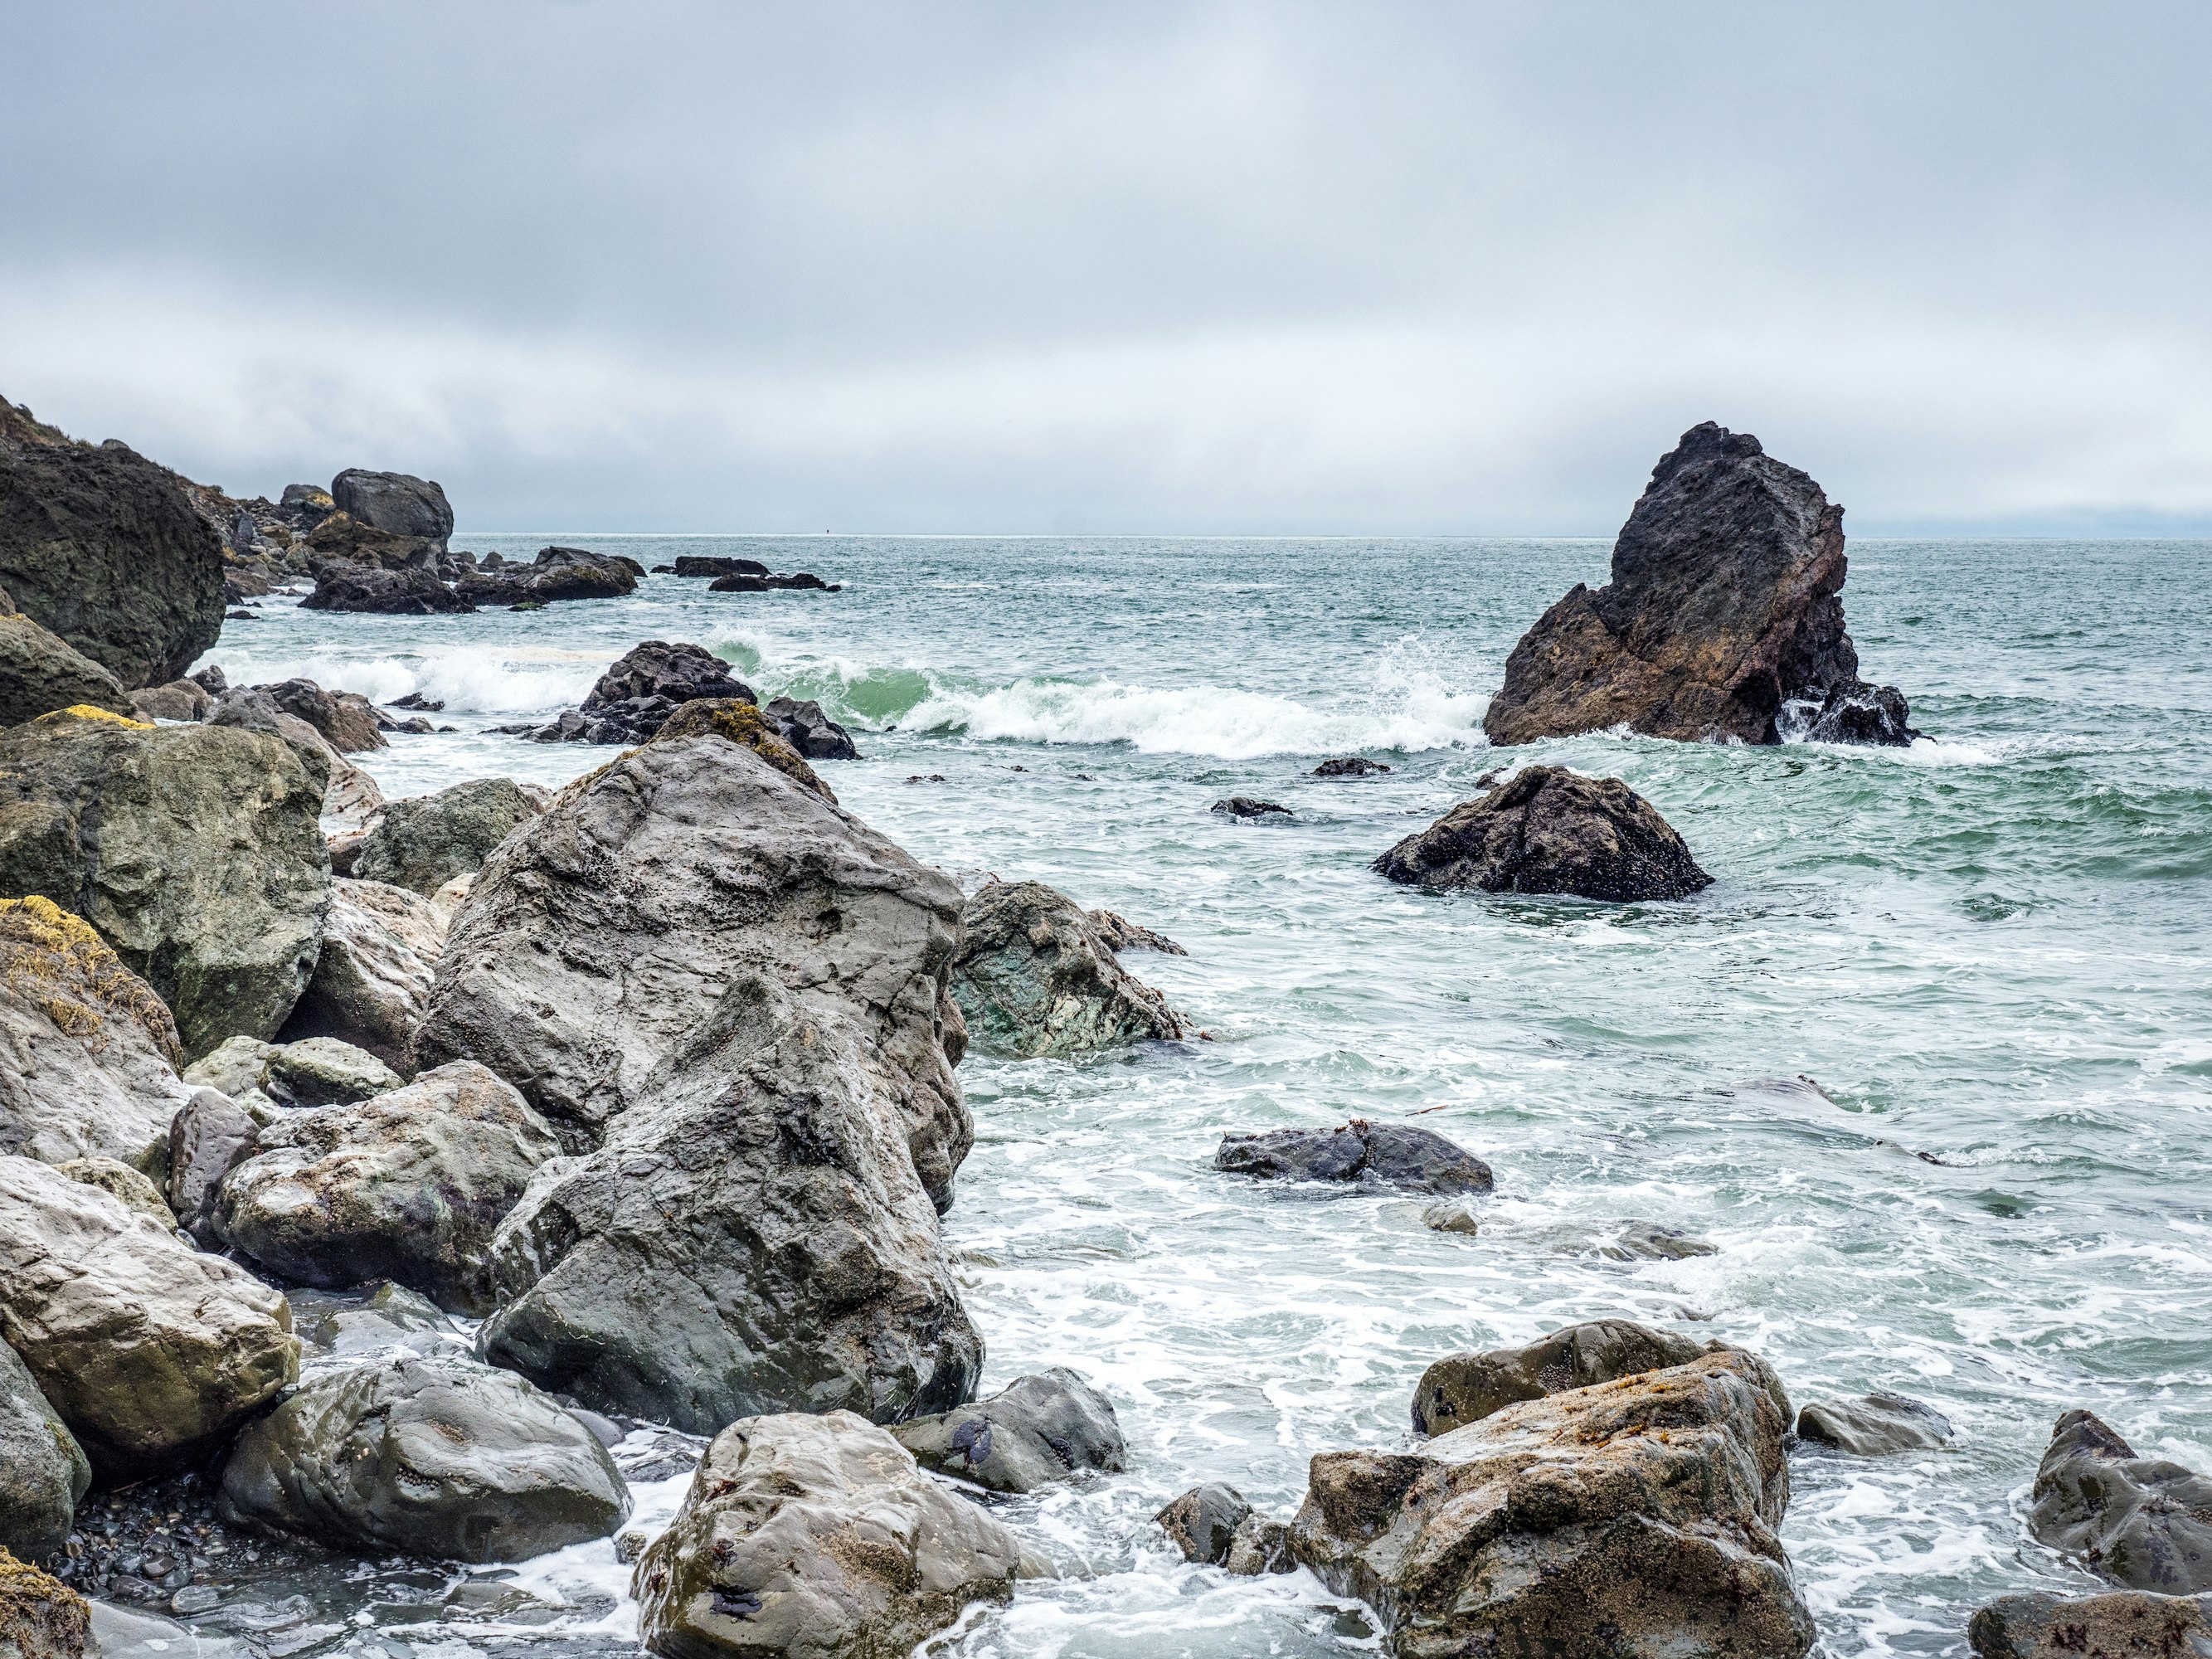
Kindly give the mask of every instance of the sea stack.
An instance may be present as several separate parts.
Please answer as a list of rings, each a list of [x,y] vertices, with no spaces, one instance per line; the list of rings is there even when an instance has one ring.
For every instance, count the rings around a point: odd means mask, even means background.
[[[1912,740],[1905,698],[1894,689],[1862,682],[1839,597],[1847,573],[1841,509],[1809,476],[1765,454],[1757,438],[1705,422],[1691,428],[1660,462],[1613,545],[1610,583],[1594,592],[1578,583],[1519,640],[1483,723],[1492,743],[1503,745],[1623,726],[1646,736],[1772,745],[1789,730],[1825,741],[1901,745]]]

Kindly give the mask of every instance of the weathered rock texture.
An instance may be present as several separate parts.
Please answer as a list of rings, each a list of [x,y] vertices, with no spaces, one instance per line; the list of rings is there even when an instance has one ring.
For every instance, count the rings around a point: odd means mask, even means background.
[[[764,706],[763,715],[796,750],[809,759],[857,759],[860,754],[848,730],[828,717],[817,700],[777,696]]]
[[[23,1563],[0,1548],[0,1654],[6,1659],[83,1659],[86,1655],[105,1652],[105,1645],[94,1643],[90,1606],[82,1595],[47,1573]]]
[[[100,1189],[117,1198],[129,1210],[155,1223],[165,1233],[178,1231],[177,1219],[167,1206],[161,1190],[142,1171],[112,1157],[92,1155],[67,1160],[53,1167],[73,1181]]]
[[[369,563],[332,562],[319,568],[314,590],[300,602],[301,608],[347,612],[412,615],[468,614],[478,607],[447,586],[431,568],[418,565],[392,569]]]
[[[779,735],[753,703],[738,699],[700,699],[681,705],[659,729],[654,741],[672,741],[689,737],[714,736],[749,749],[769,765],[834,805],[837,797],[806,761]]]
[[[265,694],[277,708],[307,723],[340,755],[387,747],[374,707],[357,693],[328,691],[311,679],[295,678],[248,689]]]
[[[430,795],[389,802],[380,823],[370,831],[356,860],[353,874],[360,879],[397,885],[428,896],[455,877],[477,872],[490,852],[516,828],[537,817],[541,807],[512,779],[496,778],[469,781]]]
[[[210,710],[213,700],[210,692],[195,679],[180,678],[129,693],[129,713],[142,721],[166,720],[194,721],[204,720]],[[74,702],[92,701],[80,697]]]
[[[360,1102],[400,1088],[404,1080],[390,1067],[367,1051],[332,1037],[313,1037],[273,1047],[263,1066],[263,1087],[273,1102],[284,1105],[310,1108]]]
[[[223,1248],[214,1222],[221,1182],[232,1169],[252,1153],[258,1145],[258,1127],[253,1118],[218,1089],[196,1088],[188,1103],[177,1114],[170,1131],[167,1201],[179,1224],[206,1249]]]
[[[84,445],[25,419],[0,422],[0,582],[21,611],[113,674],[125,690],[175,679],[219,637],[223,610],[222,544],[195,510],[176,476],[118,444]]]
[[[1479,798],[1459,805],[1426,830],[1405,839],[1376,860],[1372,868],[1395,882],[1436,889],[1476,887],[1486,891],[1570,895],[1616,902],[1684,897],[1709,885],[1712,878],[1697,865],[1686,843],[1650,802],[1617,779],[1584,777],[1562,767],[1525,768]]]
[[[332,896],[313,976],[280,1035],[288,1042],[318,1036],[333,1036],[367,1051],[404,1076],[413,1070],[412,1039],[424,1015],[447,932],[447,919],[421,893],[380,881],[337,878],[332,882]]]
[[[540,550],[532,565],[504,564],[492,568],[465,573],[455,585],[455,593],[475,605],[516,604],[617,597],[634,592],[637,579],[630,562],[619,557],[574,548],[550,546]]]
[[[135,714],[134,703],[112,673],[32,619],[19,614],[0,614],[0,726],[14,726],[55,710],[84,704],[125,716]],[[4,612],[5,599],[0,596],[0,612]]]
[[[893,1433],[921,1465],[998,1492],[1026,1492],[1086,1471],[1120,1471],[1125,1468],[1126,1448],[1111,1403],[1073,1371],[1056,1368],[1018,1378],[994,1396],[954,1411],[916,1419],[895,1427]]]
[[[848,1407],[884,1421],[956,1406],[972,1394],[981,1346],[959,1302],[934,1224],[974,1132],[955,1078],[958,1019],[945,988],[961,901],[952,883],[738,745],[715,737],[662,738],[574,785],[489,859],[456,920],[416,1050],[422,1064],[473,1057],[510,1080],[578,1146],[599,1149],[543,1169],[495,1243],[494,1287],[505,1303],[481,1333],[484,1356],[584,1401],[704,1431],[763,1409]]]
[[[1828,1447],[1850,1455],[1863,1456],[1887,1455],[1938,1448],[1950,1441],[1953,1431],[1948,1420],[1931,1407],[1909,1397],[1879,1392],[1859,1399],[1808,1403],[1799,1413],[1796,1430],[1802,1443]]]
[[[682,704],[698,699],[729,699],[748,703],[756,702],[752,690],[730,672],[729,665],[694,643],[647,641],[634,647],[603,674],[576,710],[579,720],[559,720],[538,733],[538,737],[601,744],[634,744],[652,738]]]
[[[634,1579],[645,1646],[668,1659],[895,1659],[954,1621],[971,1601],[1009,1600],[1022,1556],[1017,1537],[980,1508],[935,1484],[888,1434],[849,1413],[753,1417],[732,1425],[715,1437],[675,1521],[641,1558]]]
[[[2139,1457],[2125,1440],[2092,1413],[2076,1409],[2060,1417],[2033,1483],[2030,1530],[2042,1542],[2079,1557],[2100,1576],[2133,1589],[2182,1595],[2212,1590],[2212,1480],[2170,1461]]]
[[[329,493],[336,507],[357,521],[388,533],[433,541],[442,552],[453,527],[453,514],[441,484],[395,472],[348,469],[335,477]]]
[[[290,1113],[257,1135],[258,1150],[224,1177],[216,1209],[216,1228],[234,1247],[290,1279],[328,1289],[381,1277],[422,1291],[448,1310],[480,1314],[489,1307],[484,1277],[490,1237],[539,1169],[560,1150],[550,1128],[514,1089],[480,1065],[460,1060],[423,1073],[412,1085],[365,1102]]]
[[[70,1531],[75,1510],[90,1486],[92,1470],[82,1451],[12,1347],[0,1341],[0,1547],[31,1563],[43,1562],[64,1547]]]
[[[175,1071],[182,1058],[176,1028],[166,1006],[83,920],[41,896],[0,902],[0,1152],[21,1153],[52,1163],[96,1153],[113,1157],[143,1170],[161,1170],[171,1121],[191,1095]]]
[[[1517,1404],[1404,1454],[1359,1450],[1315,1457],[1308,1497],[1291,1528],[1291,1551],[1335,1592],[1364,1599],[1386,1623],[1385,1650],[1401,1659],[1454,1659],[1468,1653],[1543,1655],[1553,1659],[1656,1659],[1690,1653],[1721,1659],[1798,1659],[1815,1637],[1776,1532],[1787,1505],[1786,1418],[1777,1407],[1764,1368],[1740,1352],[1721,1352],[1674,1368]]]
[[[1909,742],[1903,697],[1861,682],[1839,597],[1846,574],[1842,514],[1809,477],[1765,455],[1756,439],[1706,422],[1691,429],[1660,463],[1615,543],[1609,585],[1593,592],[1579,584],[1549,610],[1515,647],[1484,722],[1492,744],[1510,744],[1624,726],[1647,735],[1680,739],[1776,744],[1786,704],[1808,704],[1808,718],[1832,717],[1841,741]]]
[[[2036,1592],[2002,1597],[1976,1612],[1969,1624],[1970,1646],[1978,1659],[2197,1659],[2212,1650],[2212,1595],[2185,1597],[2124,1591],[2070,1599]]]
[[[1042,883],[989,883],[966,905],[951,988],[975,1045],[988,1053],[1019,1057],[1062,1056],[1141,1040],[1176,1040],[1186,1029],[1162,994],[1124,970],[1086,913],[1064,895]]]
[[[1522,1347],[1449,1355],[1429,1365],[1415,1389],[1411,1420],[1415,1434],[1443,1434],[1493,1414],[1509,1405],[1691,1362],[1719,1347],[1624,1320],[1606,1319],[1566,1327]]]
[[[1188,950],[1167,936],[1105,908],[1094,908],[1085,913],[1100,943],[1115,954],[1132,950],[1144,950],[1168,955],[1188,956]]]
[[[0,1337],[13,1346],[100,1471],[112,1478],[134,1478],[180,1465],[291,1382],[297,1376],[299,1353],[283,1297],[227,1260],[198,1252],[109,1195],[30,1159],[0,1156]]]
[[[173,1012],[185,1054],[195,1057],[235,1032],[269,1036],[279,1028],[311,976],[329,897],[328,855],[319,824],[322,791],[287,744],[255,732],[210,725],[150,727],[107,716],[56,714],[0,734],[0,893],[42,896],[82,915]]]
[[[1378,1124],[1356,1119],[1334,1129],[1291,1129],[1224,1136],[1215,1158],[1216,1169],[1263,1179],[1342,1182],[1440,1194],[1490,1192],[1494,1182],[1490,1167],[1440,1134],[1408,1126]]]
[[[471,1562],[517,1561],[614,1532],[629,1513],[627,1491],[607,1451],[583,1422],[520,1377],[465,1360],[409,1357],[370,1363],[308,1383],[241,1436],[224,1469],[218,1510],[226,1521],[283,1537],[299,1537],[344,1548]]]
[[[1158,1511],[1153,1518],[1188,1562],[1220,1566],[1238,1577],[1290,1571],[1297,1568],[1289,1549],[1289,1528],[1285,1523],[1258,1514],[1237,1489],[1219,1483],[1208,1483],[1187,1492]]]

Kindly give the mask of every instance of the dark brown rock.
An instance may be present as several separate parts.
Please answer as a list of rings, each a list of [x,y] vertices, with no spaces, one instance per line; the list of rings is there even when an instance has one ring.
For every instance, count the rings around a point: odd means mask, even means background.
[[[2212,1596],[2172,1596],[2135,1591],[2122,1591],[2067,1599],[2040,1592],[2004,1596],[1974,1613],[1969,1626],[1969,1640],[1977,1659],[2199,1659],[2212,1650]]]
[[[1569,1326],[1521,1347],[1449,1355],[1430,1364],[1417,1385],[1412,1404],[1412,1424],[1416,1434],[1443,1434],[1490,1416],[1509,1405],[1691,1362],[1719,1347],[1624,1320],[1607,1319]],[[1787,1419],[1786,1396],[1780,1407]]]

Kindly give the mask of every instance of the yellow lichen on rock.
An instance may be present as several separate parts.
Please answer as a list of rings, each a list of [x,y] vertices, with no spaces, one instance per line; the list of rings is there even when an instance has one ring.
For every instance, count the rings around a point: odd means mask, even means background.
[[[9,1642],[13,1649],[27,1655],[76,1656],[91,1651],[89,1607],[82,1595],[49,1575],[19,1560],[4,1547],[0,1547],[0,1639]]]
[[[836,801],[833,793],[800,754],[767,723],[756,705],[732,698],[697,699],[678,707],[654,737],[654,742],[701,735],[714,735],[752,750],[768,763],[833,804]]]
[[[44,1012],[58,1029],[98,1051],[105,1018],[116,1014],[140,1024],[173,1066],[182,1065],[181,1047],[173,1018],[161,998],[121,962],[90,925],[42,895],[0,902],[0,985]]]
[[[48,724],[64,720],[79,720],[105,722],[129,729],[150,731],[155,729],[153,723],[137,720],[91,705],[77,704],[39,716],[37,723]]]

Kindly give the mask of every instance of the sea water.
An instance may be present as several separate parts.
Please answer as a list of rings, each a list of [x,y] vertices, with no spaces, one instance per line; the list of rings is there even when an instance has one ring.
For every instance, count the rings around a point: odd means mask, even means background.
[[[1801,1402],[1887,1389],[1936,1405],[1958,1431],[1947,1449],[1876,1461],[1798,1452],[1783,1537],[1829,1654],[1958,1653],[1971,1611],[2002,1592],[2098,1587],[2025,1533],[2026,1494],[2056,1416],[2087,1406],[2149,1454],[2212,1470],[2212,634],[2193,608],[2212,543],[1854,543],[1845,604],[1866,677],[1904,689],[1924,738],[1908,750],[1692,745],[1608,734],[1492,751],[1480,718],[1517,635],[1573,583],[1605,579],[1602,543],[457,536],[514,558],[555,539],[665,563],[678,553],[742,555],[843,583],[842,592],[708,593],[703,582],[656,575],[629,598],[453,617],[332,617],[272,596],[208,654],[238,684],[301,674],[383,701],[419,691],[453,728],[360,757],[392,797],[495,773],[554,783],[603,763],[609,751],[487,732],[576,702],[607,663],[643,638],[695,641],[726,657],[758,694],[814,697],[854,731],[864,758],[820,767],[848,808],[964,883],[1034,878],[1174,937],[1189,956],[1127,956],[1207,1037],[1066,1061],[967,1059],[961,1070],[978,1129],[945,1229],[968,1306],[988,1342],[987,1391],[1044,1365],[1075,1368],[1115,1402],[1130,1468],[999,1507],[1059,1573],[968,1618],[937,1650],[955,1656],[1320,1656],[1375,1650],[1369,1618],[1305,1574],[1243,1581],[1182,1563],[1149,1522],[1160,1504],[1203,1480],[1287,1516],[1317,1451],[1407,1443],[1412,1386],[1432,1358],[1618,1316],[1758,1349]],[[1622,777],[1660,808],[1717,880],[1692,900],[1641,904],[1406,891],[1370,873],[1369,860],[1476,790],[1491,768],[1540,761]],[[1251,1184],[1210,1167],[1221,1134],[1358,1117],[1419,1123],[1481,1155],[1498,1176],[1474,1237],[1429,1231],[1418,1199]],[[547,1623],[471,1625],[374,1594],[317,1650],[422,1655],[633,1651],[627,1572],[600,1542],[522,1565],[516,1582],[566,1606]],[[1606,1248],[1631,1220],[1680,1228],[1718,1249],[1685,1261],[1616,1260]],[[1288,821],[1241,823],[1207,810],[1232,793],[1280,802]],[[663,1524],[684,1490],[681,1478],[638,1490],[639,1524]],[[1388,763],[1386,776],[1316,780],[1318,761],[1353,752]]]

